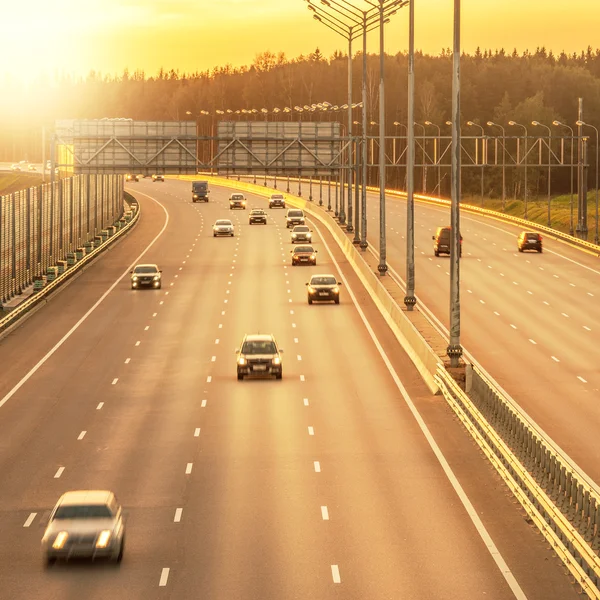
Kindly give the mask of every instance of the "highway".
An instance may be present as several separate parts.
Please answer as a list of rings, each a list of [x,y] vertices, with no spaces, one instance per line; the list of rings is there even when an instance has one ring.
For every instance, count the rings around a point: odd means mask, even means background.
[[[440,397],[432,397],[329,236],[321,237],[314,222],[317,267],[291,267],[284,211],[268,210],[268,225],[247,225],[248,211],[228,211],[227,191],[214,186],[209,204],[191,204],[189,182],[168,180],[165,184],[144,180],[127,187],[140,201],[143,216],[134,230],[0,344],[0,532],[0,599],[190,598],[231,599],[385,599],[462,600],[466,598],[564,600],[579,597],[559,561],[530,524]],[[127,543],[122,565],[71,563],[45,569],[39,545],[48,513],[63,491],[83,488],[112,489],[127,513]],[[283,380],[236,380],[234,352],[245,333],[273,332],[284,351]],[[305,283],[311,273],[334,273],[343,280],[341,305],[307,305]],[[156,262],[163,270],[163,289],[130,291],[129,270],[135,262]],[[473,278],[486,266],[482,247],[465,234],[466,264],[473,263]],[[218,218],[232,218],[237,229],[235,238],[212,238],[211,225]],[[440,294],[446,285],[442,269],[423,255],[418,265],[427,265]],[[518,257],[526,277],[536,256]],[[266,207],[265,200],[249,195],[249,206]],[[476,299],[488,291],[471,283]],[[418,239],[425,251],[425,231]]]

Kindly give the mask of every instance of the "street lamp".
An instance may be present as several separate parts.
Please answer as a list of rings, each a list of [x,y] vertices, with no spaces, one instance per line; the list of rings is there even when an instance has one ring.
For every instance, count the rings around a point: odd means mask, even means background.
[[[438,195],[441,196],[441,170],[439,162],[439,148],[441,144],[441,131],[440,126],[428,120],[425,121],[425,125],[430,126],[437,128],[437,136],[434,142],[434,162],[437,166],[437,183],[436,187]]]
[[[505,178],[506,162],[506,140],[505,129],[502,125],[495,123],[489,120],[486,124],[490,127],[494,126],[500,128],[502,131],[502,210],[505,211],[505,198],[506,182]],[[497,158],[497,151],[496,156]]]
[[[528,191],[527,186],[528,182],[527,178],[528,170],[527,172],[528,148],[528,132],[526,126],[512,120],[507,123],[511,126],[517,126],[523,128],[525,133],[524,140],[525,151],[524,149],[524,171],[525,175],[524,182],[525,185],[524,190],[524,219],[527,220],[528,218]],[[517,163],[518,161],[518,154],[519,154],[517,145]],[[519,139],[517,139],[517,144],[519,144]]]
[[[551,228],[551,136],[551,129],[550,127],[539,122],[535,120],[531,122],[533,126],[537,126],[544,127],[548,132],[548,153],[547,194],[547,226]]]
[[[599,129],[593,125],[584,122],[579,120],[575,123],[580,127],[585,126],[590,127],[595,130],[596,138],[596,153],[595,176],[596,197],[595,204],[595,238],[594,243],[598,246],[599,240],[599,189],[599,160],[598,155],[600,150],[599,147]]]
[[[570,228],[569,233],[572,237],[574,233],[574,185],[573,181],[574,177],[574,169],[573,164],[574,158],[573,154],[574,146],[574,132],[572,128],[568,125],[561,122],[555,119],[552,124],[558,127],[563,127],[569,129],[571,135],[570,170]]]
[[[485,136],[484,128],[480,125],[472,121],[467,121],[467,126],[475,126],[480,128],[481,134],[481,174],[481,205],[483,209],[484,203],[484,165],[486,161],[485,157],[484,142],[484,134]],[[478,164],[478,147],[477,140],[475,140],[475,163]]]

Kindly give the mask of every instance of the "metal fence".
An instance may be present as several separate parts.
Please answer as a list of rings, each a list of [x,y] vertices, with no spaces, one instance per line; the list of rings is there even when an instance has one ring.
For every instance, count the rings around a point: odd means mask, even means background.
[[[30,188],[0,197],[0,302],[6,302],[32,283],[35,276],[45,274],[48,266],[55,265],[57,260],[64,260],[67,255],[91,240],[105,228],[119,219],[123,211],[123,176],[87,174],[58,180],[52,183]]]

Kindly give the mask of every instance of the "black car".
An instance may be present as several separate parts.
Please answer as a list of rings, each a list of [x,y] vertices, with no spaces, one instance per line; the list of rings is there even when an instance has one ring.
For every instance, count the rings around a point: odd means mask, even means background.
[[[521,232],[518,239],[518,251],[522,252],[525,250],[535,250],[539,253],[542,253],[542,237],[540,233],[534,232]]]
[[[152,177],[152,181],[154,182],[159,181],[164,182],[164,176],[161,174],[153,174]]]
[[[334,275],[328,274],[323,274],[319,275],[313,275],[308,283],[306,283],[308,295],[308,304],[311,304],[316,301],[332,301],[336,304],[340,303],[339,287],[342,283],[337,281]]]
[[[232,193],[229,200],[229,205],[230,209],[246,209],[246,200],[244,195],[240,193]]]
[[[293,227],[297,225],[305,225],[305,218],[303,210],[299,209],[288,209],[286,217],[286,228]]]
[[[282,379],[282,363],[281,354],[283,350],[278,348],[278,346],[273,335],[268,334],[245,335],[240,349],[236,350],[237,358],[237,380],[243,380],[245,375],[269,376],[274,375],[276,379]]]
[[[281,194],[273,194],[270,196],[269,203],[269,208],[279,207],[281,208],[285,208],[285,199],[283,195]]]
[[[305,245],[303,246],[297,246],[295,249],[290,251],[292,254],[292,266],[303,264],[316,265],[316,255],[317,251],[313,249],[313,247],[309,245]]]
[[[293,228],[291,235],[291,243],[293,244],[297,242],[306,242],[310,243],[312,240],[312,233],[308,226],[304,225],[298,225]]]
[[[438,256],[442,253],[450,254],[451,234],[452,230],[451,227],[438,227],[435,234],[432,238],[434,242],[434,255]],[[462,243],[463,239],[461,234],[460,239],[460,243],[459,256],[462,256]]]
[[[142,287],[146,287],[156,289],[161,289],[161,271],[156,264],[137,264],[131,272],[131,289],[138,289]]]
[[[266,214],[263,209],[252,209],[249,215],[249,224],[261,223],[267,225],[267,218]]]
[[[138,175],[134,174],[127,174],[126,177],[126,181],[128,182],[132,181],[134,182],[138,182],[139,180],[139,179]]]

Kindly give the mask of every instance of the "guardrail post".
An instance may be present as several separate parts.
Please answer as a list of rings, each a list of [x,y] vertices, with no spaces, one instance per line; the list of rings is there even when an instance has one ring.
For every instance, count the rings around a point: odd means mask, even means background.
[[[331,196],[331,190],[332,186],[331,181],[331,175],[329,175],[328,178],[328,204],[327,211],[330,212],[332,211]]]
[[[313,179],[311,174],[309,177],[309,201],[313,202],[312,201],[312,193]]]
[[[322,180],[322,176],[319,176],[319,206],[323,207],[323,199]]]

